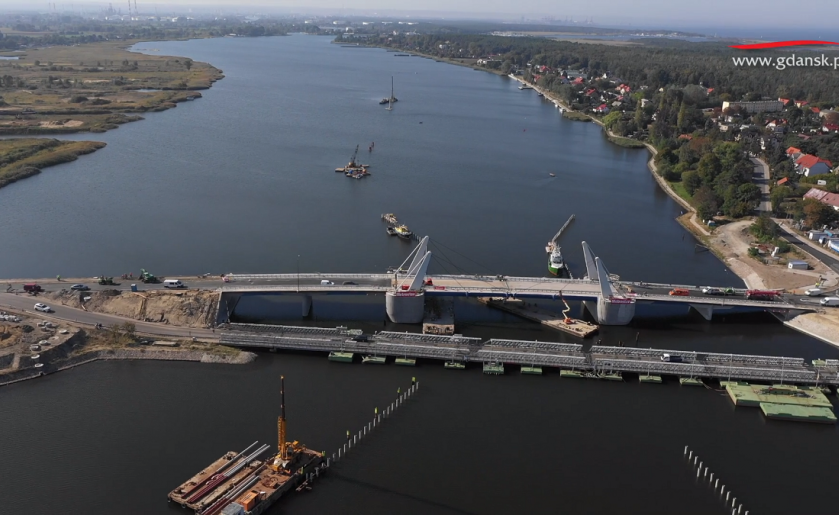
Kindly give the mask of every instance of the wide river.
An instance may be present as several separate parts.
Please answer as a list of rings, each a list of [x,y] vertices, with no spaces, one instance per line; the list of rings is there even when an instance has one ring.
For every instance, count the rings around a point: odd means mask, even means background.
[[[373,49],[343,48],[317,36],[143,43],[136,49],[153,54],[186,56],[218,66],[227,76],[196,100],[105,134],[70,137],[107,141],[107,148],[0,190],[0,277],[118,274],[143,268],[165,275],[232,272],[294,272],[299,254],[301,271],[376,272],[403,261],[411,246],[386,235],[379,214],[393,211],[417,233],[431,235],[436,271],[545,275],[544,244],[572,213],[578,218],[560,242],[575,274],[582,274],[581,239],[589,242],[611,271],[631,280],[742,285],[712,254],[695,251],[693,239],[673,220],[681,209],[658,188],[646,167],[647,151],[622,149],[607,142],[598,126],[564,120],[551,105],[504,77]],[[166,505],[165,493],[228,450],[240,450],[255,440],[274,443],[280,374],[286,375],[290,437],[330,452],[417,375],[422,391],[307,494],[294,496],[269,513],[470,514],[513,513],[632,513],[702,515],[731,513],[682,459],[683,446],[690,445],[753,514],[813,513],[832,509],[838,500],[832,470],[839,459],[836,427],[766,421],[757,408],[734,408],[723,393],[709,389],[560,379],[555,370],[544,376],[483,376],[477,368],[458,373],[429,362],[415,369],[334,364],[319,355],[263,354],[250,366],[146,362],[99,363],[0,389],[0,495],[7,513],[175,514],[183,511]],[[639,333],[643,346],[836,358],[838,351],[753,314],[708,322],[688,314],[602,331],[603,343],[629,342]],[[567,339],[533,326],[475,323],[460,329],[468,335],[550,340]],[[374,175],[358,182],[331,171],[346,162],[358,144]],[[389,113],[377,102],[388,93],[393,76],[399,101]]]

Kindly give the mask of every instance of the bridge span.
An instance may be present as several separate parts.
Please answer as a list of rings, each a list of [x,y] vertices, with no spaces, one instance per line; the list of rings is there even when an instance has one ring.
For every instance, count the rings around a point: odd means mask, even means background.
[[[220,337],[221,344],[237,347],[320,352],[346,352],[355,354],[443,360],[456,363],[477,362],[552,367],[577,371],[594,376],[623,372],[725,380],[752,380],[811,385],[839,385],[839,361],[831,360],[806,363],[803,358],[714,353],[677,350],[648,349],[594,345],[585,352],[580,344],[498,339],[483,340],[459,335],[447,336],[382,331],[359,339],[362,332],[344,327],[329,328],[261,325],[257,324],[230,324]],[[674,361],[664,361],[660,358],[666,353]]]
[[[627,325],[634,317],[636,303],[657,303],[689,306],[710,321],[715,310],[743,307],[764,309],[784,318],[808,310],[807,306],[795,304],[788,299],[766,301],[746,299],[745,289],[735,289],[730,296],[710,296],[702,293],[700,286],[621,281],[607,271],[601,260],[595,256],[586,242],[582,242],[588,275],[581,279],[474,275],[440,275],[426,274],[432,253],[427,251],[428,237],[424,237],[398,270],[387,274],[230,274],[221,290],[218,323],[226,323],[243,295],[280,294],[303,294],[302,313],[308,313],[312,302],[311,294],[351,295],[384,294],[388,317],[395,323],[420,323],[423,318],[425,297],[483,297],[582,301],[600,325]],[[673,289],[681,290],[682,295],[669,295]]]

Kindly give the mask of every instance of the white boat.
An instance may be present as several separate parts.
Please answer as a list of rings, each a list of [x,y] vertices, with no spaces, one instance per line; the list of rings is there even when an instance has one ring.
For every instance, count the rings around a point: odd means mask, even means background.
[[[533,87],[525,83],[522,83],[519,87],[518,89],[520,90],[533,89]]]

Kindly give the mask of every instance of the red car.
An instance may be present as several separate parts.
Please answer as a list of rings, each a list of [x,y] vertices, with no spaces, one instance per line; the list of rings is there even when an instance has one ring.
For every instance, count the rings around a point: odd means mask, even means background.
[[[686,289],[678,288],[677,288],[670,291],[668,295],[675,296],[690,296],[690,291]]]

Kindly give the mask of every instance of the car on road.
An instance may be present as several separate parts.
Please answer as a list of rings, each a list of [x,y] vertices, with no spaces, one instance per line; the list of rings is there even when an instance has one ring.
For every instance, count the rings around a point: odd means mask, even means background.
[[[674,296],[690,296],[690,291],[687,289],[679,288],[675,288],[669,292],[669,295]]]
[[[722,288],[714,287],[703,287],[702,290],[701,290],[703,294],[710,295],[723,295],[725,294],[723,289]]]
[[[668,362],[676,363],[680,363],[684,361],[683,360],[681,356],[677,356],[665,353],[661,356],[660,357],[661,361]]]
[[[369,342],[370,340],[370,336],[365,334],[360,334],[362,335],[357,335],[352,338],[353,341],[358,342]]]
[[[83,284],[75,284],[70,287],[71,290],[80,291],[87,291],[91,288]]]
[[[329,280],[321,280],[321,286],[331,286],[335,283]]]
[[[48,313],[53,311],[52,310],[48,305],[41,303],[37,303],[33,306],[36,311],[44,312]]]
[[[839,297],[826,297],[822,299],[821,299],[820,303],[822,306],[839,307]]]
[[[343,281],[342,285],[358,285],[358,283],[353,281]]]

